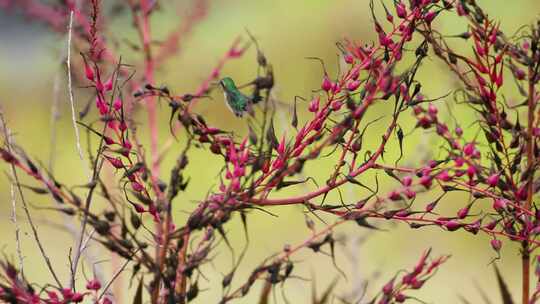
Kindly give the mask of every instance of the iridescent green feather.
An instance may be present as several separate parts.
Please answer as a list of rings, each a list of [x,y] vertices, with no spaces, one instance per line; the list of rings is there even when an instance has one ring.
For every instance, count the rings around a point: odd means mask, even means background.
[[[229,77],[225,77],[219,82],[224,92],[226,102],[230,110],[238,117],[242,117],[243,113],[247,111],[250,103],[250,99],[245,95],[241,92],[239,90],[232,79]]]

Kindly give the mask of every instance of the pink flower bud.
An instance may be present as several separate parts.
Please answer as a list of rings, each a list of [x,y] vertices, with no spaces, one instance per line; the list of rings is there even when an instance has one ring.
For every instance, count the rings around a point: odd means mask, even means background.
[[[453,231],[457,230],[462,227],[462,224],[457,221],[453,220],[451,220],[444,223],[445,228],[449,231]]]
[[[88,80],[93,81],[94,81],[95,77],[95,74],[93,69],[85,62],[85,75]]]
[[[343,104],[341,101],[337,100],[332,102],[331,107],[333,111],[339,111]]]
[[[107,136],[103,136],[103,139],[106,144],[107,145],[111,145],[115,144],[115,141],[111,138]]]
[[[493,221],[489,223],[484,227],[488,230],[492,230],[496,227],[498,222],[497,220],[493,220]]]
[[[118,131],[118,128],[119,124],[117,120],[111,120],[107,122],[107,127],[113,130]]]
[[[401,179],[401,183],[405,186],[407,187],[411,185],[412,183],[412,177],[410,175],[406,175],[408,176],[405,176]]]
[[[394,281],[393,279],[387,283],[383,286],[382,291],[385,295],[388,295],[392,293],[394,286]]]
[[[233,191],[239,191],[240,189],[240,182],[238,178],[236,178],[232,180],[231,185]]]
[[[126,125],[125,121],[122,121],[121,123],[120,121],[119,128],[123,133],[126,129],[127,131],[127,123]]]
[[[74,293],[73,298],[72,296],[71,301],[75,303],[79,303],[83,301],[84,297],[84,295],[80,293],[76,292],[78,293]]]
[[[458,211],[457,216],[459,219],[463,219],[468,216],[469,210],[470,210],[468,206],[463,208]]]
[[[277,148],[277,152],[279,155],[283,155],[285,151],[285,141],[286,139],[284,134]]]
[[[411,283],[412,290],[413,289],[420,289],[423,285],[425,282],[425,280],[418,280],[415,278]]]
[[[386,18],[388,22],[393,23],[394,19],[394,17],[389,13],[387,13],[386,16]]]
[[[316,97],[312,99],[309,105],[309,108],[308,108],[310,112],[317,112],[319,108],[320,98],[321,97],[317,96]]]
[[[471,165],[469,167],[468,165],[467,171],[467,175],[470,177],[468,178],[472,178],[476,175],[477,171],[476,167],[472,165]]]
[[[98,80],[95,85],[97,91],[102,92],[104,91],[104,86],[102,82],[98,79]]]
[[[336,94],[340,92],[341,91],[341,87],[338,83],[334,82],[336,83],[332,83],[332,85],[331,89],[334,94]]]
[[[350,82],[347,84],[347,89],[350,91],[354,91],[360,86],[360,82],[359,80],[355,80]]]
[[[116,98],[113,103],[113,107],[116,111],[120,111],[122,108],[122,100],[120,98]]]
[[[124,165],[121,159],[117,157],[118,158],[107,157],[107,159],[111,164],[114,167],[118,169],[123,168],[124,168]]]
[[[447,170],[444,170],[437,175],[437,179],[442,180],[440,181],[446,182],[450,181],[452,178],[449,174]]]
[[[135,181],[134,181],[132,182],[131,183],[132,189],[137,192],[142,192],[144,189],[144,187],[139,183]]]
[[[111,91],[113,86],[113,81],[112,77],[110,78],[105,82],[104,87],[105,91]]]
[[[476,149],[475,148],[475,144],[473,143],[467,143],[464,147],[463,151],[465,155],[470,156],[473,154]]]
[[[242,167],[237,166],[236,168],[235,166],[234,173],[233,172],[234,176],[235,177],[240,177],[244,175],[245,173],[245,169],[246,168]]]
[[[345,54],[344,57],[344,61],[348,64],[352,64],[354,61],[354,57],[350,54]]]
[[[62,288],[61,291],[62,295],[64,298],[65,299],[71,299],[73,297],[74,293],[70,288]]]
[[[517,79],[520,80],[521,80],[525,79],[526,75],[525,73],[522,69],[516,68],[515,67],[514,73]]]
[[[399,2],[396,6],[396,12],[398,17],[403,19],[404,18],[407,16],[407,13],[405,5],[401,2]]]
[[[431,24],[435,17],[436,17],[436,13],[435,11],[431,11],[427,13],[424,16],[424,20],[427,24]]]
[[[333,86],[333,84],[328,77],[328,76],[324,75],[326,76],[323,79],[323,83],[322,81],[321,87],[323,90],[327,92],[331,90]]]
[[[137,213],[141,213],[145,212],[145,210],[143,206],[139,204],[134,203],[132,204],[134,208]]]
[[[96,106],[98,109],[100,114],[103,115],[107,114],[108,112],[108,108],[106,102],[102,99],[101,95],[98,95],[96,98]]]
[[[86,285],[86,288],[89,290],[99,290],[101,288],[101,284],[98,279],[93,279],[89,281],[88,281]]]
[[[507,204],[506,200],[501,198],[498,198],[493,200],[493,209],[494,209],[498,212],[500,212],[506,209]]]
[[[398,292],[400,293],[397,293],[394,297],[397,303],[401,303],[405,302],[406,298],[406,296],[402,293]]]
[[[111,300],[107,297],[105,297],[102,302],[102,304],[113,304],[112,300]]]
[[[492,247],[495,251],[499,252],[502,247],[502,242],[500,240],[496,239],[492,239],[490,242],[490,243]]]
[[[500,176],[498,173],[496,173],[489,176],[486,181],[487,183],[490,187],[494,187],[498,184]]]
[[[240,162],[242,163],[246,163],[248,161],[249,157],[249,150],[247,149],[245,149],[240,158]]]
[[[415,197],[416,196],[416,192],[409,188],[406,188],[404,192],[407,197],[407,198],[411,199]]]
[[[456,127],[455,132],[458,137],[462,136],[463,132],[462,128],[458,127]]]
[[[359,77],[359,68],[355,68],[351,73],[350,78],[353,80],[357,80]]]
[[[432,177],[428,175],[426,175],[421,177],[419,183],[425,187],[427,189],[431,187],[432,183]]]
[[[279,158],[275,160],[272,165],[272,169],[275,170],[280,168],[283,167],[284,163],[283,159],[281,158]]]
[[[393,201],[398,201],[402,199],[402,198],[399,192],[398,192],[394,190],[395,191],[391,191],[388,195],[388,198]]]
[[[518,190],[516,194],[516,196],[519,200],[523,200],[527,199],[528,193],[528,188],[526,184],[523,184]]]
[[[235,146],[231,143],[229,146],[229,154],[228,152],[229,161],[233,163],[236,163],[238,159]]]
[[[438,112],[438,110],[435,105],[431,104],[429,104],[428,109],[428,113],[432,115],[432,116],[436,116]]]

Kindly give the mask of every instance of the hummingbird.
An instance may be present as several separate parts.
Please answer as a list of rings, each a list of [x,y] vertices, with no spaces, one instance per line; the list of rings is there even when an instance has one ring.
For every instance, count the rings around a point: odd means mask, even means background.
[[[252,110],[251,108],[252,100],[247,96],[240,91],[235,84],[232,78],[226,77],[220,80],[220,84],[224,92],[225,100],[227,105],[232,112],[238,117],[242,117],[245,111],[251,114]]]

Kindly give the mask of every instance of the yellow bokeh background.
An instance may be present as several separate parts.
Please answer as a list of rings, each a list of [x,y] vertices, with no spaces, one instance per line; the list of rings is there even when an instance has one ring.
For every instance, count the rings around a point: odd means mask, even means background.
[[[210,3],[209,14],[181,44],[181,52],[156,73],[157,84],[165,84],[175,93],[192,92],[209,73],[234,39],[240,35],[245,36],[245,27],[253,32],[274,68],[277,81],[275,95],[282,102],[290,105],[295,95],[310,97],[312,89],[319,88],[322,73],[320,65],[304,58],[314,56],[324,59],[330,72],[337,73],[338,51],[334,43],[346,38],[368,42],[374,38],[368,1],[336,0],[271,1],[215,0]],[[295,272],[299,277],[288,282],[284,287],[290,303],[309,303],[312,285],[305,280],[314,276],[319,294],[335,277],[340,279],[334,294],[342,295],[362,291],[361,280],[369,280],[368,295],[372,295],[400,269],[413,266],[423,250],[431,247],[434,254],[452,254],[451,258],[421,290],[410,294],[432,303],[457,303],[462,295],[473,303],[481,303],[480,288],[496,303],[500,301],[492,267],[487,264],[497,255],[490,248],[488,236],[482,235],[474,237],[464,232],[447,233],[435,228],[411,230],[405,225],[376,222],[384,231],[368,231],[352,224],[339,228],[334,234],[340,239],[347,237],[347,246],[338,245],[337,265],[347,273],[347,278],[341,277],[328,257],[304,250],[294,259],[300,262]],[[86,172],[78,159],[67,99],[64,68],[61,59],[66,46],[66,37],[51,33],[40,23],[28,23],[16,14],[0,12],[0,104],[16,141],[30,156],[48,166],[50,155],[54,154],[54,171],[59,181],[72,185],[85,183]],[[249,252],[232,285],[245,281],[251,272],[263,258],[280,251],[285,243],[296,244],[309,235],[301,208],[294,206],[270,209],[278,218],[255,212],[249,222],[251,243]],[[55,206],[49,197],[27,194],[28,201],[37,208],[31,209],[47,251],[62,280],[67,281],[69,274],[68,252],[74,242],[66,227],[72,222],[53,211],[38,208]],[[190,155],[191,162],[186,174],[192,178],[188,190],[177,198],[174,211],[179,225],[186,219],[185,214],[217,184],[221,159],[196,148]],[[540,3],[535,0],[512,1],[480,0],[491,17],[501,22],[501,28],[511,35],[522,25],[534,22],[540,11]],[[41,284],[51,280],[21,211],[18,207],[17,212],[22,231],[22,245],[26,277]],[[426,59],[418,78],[423,84],[423,92],[430,97],[442,96],[456,87],[455,81],[438,59]],[[217,303],[221,294],[220,284],[222,275],[230,269],[230,253],[223,246],[213,263],[205,266],[208,282],[202,278],[199,283],[203,291],[195,303]],[[11,209],[9,180],[5,174],[0,179],[0,246],[4,255],[15,262],[14,226],[9,220]],[[203,100],[196,110],[205,115],[210,123],[244,135],[246,124],[227,111],[220,94],[215,93],[213,99]],[[405,143],[405,162],[418,163],[430,155],[437,155],[439,143],[432,134],[416,131]],[[519,296],[520,264],[518,247],[505,243],[499,263],[516,300]],[[153,30],[158,40],[179,22],[184,15],[177,13],[176,6],[189,7],[184,1],[167,1],[152,21]],[[256,73],[255,51],[251,49],[243,58],[226,65],[224,73],[243,83],[253,78]],[[137,41],[127,16],[112,21],[106,34],[111,39]],[[443,33],[458,34],[467,29],[464,20],[455,18],[442,18],[433,25]],[[120,263],[100,249],[99,245],[91,245],[100,259],[99,267],[105,270],[108,278]],[[308,168],[307,173],[323,184],[332,167],[332,158]],[[238,253],[243,243],[242,227],[236,219],[226,227]],[[450,212],[464,206],[468,198],[462,195],[451,195],[445,198],[443,210]],[[169,106],[161,104],[159,114],[161,144],[168,135]],[[57,95],[60,118],[56,125],[56,143],[52,145],[51,106]],[[126,286],[130,275],[128,270],[114,286],[114,291],[122,293],[122,303],[128,303]],[[465,108],[458,108],[455,113],[464,128],[476,118]],[[384,129],[384,122],[370,130],[368,144],[377,144]],[[173,163],[182,146],[182,136],[162,165],[166,169]],[[345,198],[353,201],[365,193],[356,186],[344,190]],[[374,106],[369,118],[375,118],[386,114],[391,104]],[[260,282],[250,295],[236,303],[256,303]],[[83,88],[75,91],[78,110],[87,101]],[[140,60],[140,55],[123,48],[124,62]],[[146,143],[149,135],[144,131],[145,115],[140,112],[136,119],[142,123],[140,136]],[[414,120],[406,113],[401,123],[407,131],[413,130]],[[389,146],[388,159],[396,159],[399,147],[394,142]],[[390,189],[395,183],[381,176],[381,192]],[[371,173],[359,179],[373,186],[373,177]],[[278,303],[283,303],[280,286],[274,293]],[[289,112],[286,105],[282,107],[284,120],[288,121]],[[444,103],[439,103],[439,110],[448,117]],[[92,265],[84,264],[87,275],[92,274]],[[113,171],[105,170],[104,177],[111,180]],[[2,163],[0,169],[7,174],[9,167]],[[296,187],[286,194],[307,190]],[[278,134],[287,129],[284,125],[279,125]],[[162,178],[168,179],[168,171],[163,169]],[[24,183],[33,184],[31,179],[23,177]],[[307,113],[301,110],[300,122]],[[418,197],[428,201],[429,195]]]

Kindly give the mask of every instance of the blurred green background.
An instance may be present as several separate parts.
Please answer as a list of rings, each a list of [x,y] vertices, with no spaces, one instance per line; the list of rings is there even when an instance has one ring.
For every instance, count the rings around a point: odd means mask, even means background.
[[[319,64],[304,58],[310,56],[322,57],[332,74],[337,71],[337,49],[334,43],[346,38],[368,42],[374,37],[367,1],[339,0],[335,1],[315,0],[293,1],[281,0],[263,1],[210,1],[209,14],[182,44],[181,53],[170,60],[156,75],[158,84],[166,84],[175,93],[192,92],[207,75],[236,36],[245,34],[246,27],[256,36],[264,52],[274,67],[277,81],[275,93],[278,99],[290,104],[295,95],[310,96],[311,90],[319,87],[322,72]],[[490,248],[487,236],[474,237],[463,232],[445,233],[438,229],[410,230],[407,226],[378,223],[388,230],[375,232],[363,230],[351,224],[337,230],[335,234],[348,239],[346,246],[340,246],[337,263],[347,274],[347,278],[340,277],[329,258],[304,251],[294,259],[301,262],[297,274],[303,278],[311,278],[314,272],[319,292],[335,277],[341,278],[335,294],[344,295],[362,291],[361,280],[370,280],[367,294],[372,294],[399,269],[413,266],[424,249],[432,247],[435,254],[452,254],[452,258],[422,290],[411,294],[432,303],[456,303],[461,294],[475,304],[481,299],[478,287],[498,300],[496,284],[489,262],[497,255]],[[29,23],[17,14],[0,12],[0,104],[15,135],[15,139],[33,158],[41,160],[48,167],[51,153],[55,155],[53,166],[58,179],[69,184],[83,184],[86,178],[75,148],[74,135],[70,120],[64,70],[61,59],[66,45],[65,37],[50,32],[40,23]],[[279,217],[256,214],[250,222],[251,248],[234,284],[245,280],[251,271],[263,258],[281,250],[284,243],[295,244],[309,236],[300,207],[272,209]],[[65,281],[68,277],[68,251],[74,242],[66,227],[71,221],[52,211],[32,209],[51,260]],[[193,179],[187,192],[177,199],[175,210],[180,225],[185,216],[216,182],[220,159],[198,150],[191,154],[191,165],[187,174]],[[532,23],[538,16],[540,4],[537,0],[512,1],[486,0],[481,2],[492,17],[501,21],[501,28],[511,35],[521,24]],[[26,274],[33,281],[43,283],[50,279],[20,209],[18,209]],[[435,58],[425,62],[419,76],[426,94],[431,97],[444,95],[455,87],[454,80]],[[0,227],[2,234],[0,245],[4,254],[15,262],[14,228],[10,220],[10,189],[7,176],[0,178]],[[212,282],[200,281],[200,289],[206,289],[201,295],[198,303],[215,303],[221,293],[220,285],[221,275],[230,269],[230,253],[223,251],[205,273]],[[205,100],[198,109],[213,124],[244,132],[246,124],[227,111],[219,94],[214,94],[214,100]],[[405,142],[406,162],[419,163],[425,155],[437,154],[438,141],[432,140],[430,134],[416,132]],[[153,19],[153,28],[158,40],[182,19],[175,6],[189,7],[185,1],[169,1]],[[500,265],[517,299],[520,281],[518,248],[504,245]],[[255,52],[252,48],[246,56],[227,65],[224,72],[242,83],[251,80],[256,72]],[[306,303],[310,296],[310,283],[296,278],[284,285],[290,303]],[[128,38],[135,42],[136,34],[130,27],[130,18],[114,19],[106,34],[112,39]],[[466,23],[455,18],[443,18],[434,24],[443,33],[456,34],[466,31]],[[101,251],[98,245],[92,245],[106,274],[119,266],[117,261]],[[310,167],[308,173],[323,183],[332,165],[331,159],[319,166]],[[445,210],[457,210],[466,203],[467,197],[455,195],[445,198]],[[168,107],[163,104],[159,110],[162,143],[167,136]],[[238,247],[242,244],[241,226],[236,221],[227,227]],[[28,200],[35,206],[54,206],[48,197],[28,195]],[[51,107],[56,97],[60,116],[54,132],[51,120]],[[384,128],[381,122],[370,131],[372,144],[377,143]],[[475,118],[469,113],[457,108],[460,123],[464,126]],[[345,197],[352,201],[364,193],[356,188],[346,188]],[[81,88],[75,92],[77,107],[81,108],[87,99]],[[182,144],[178,142],[164,164],[165,168],[172,163]],[[387,109],[383,105],[374,108],[369,116],[374,118],[384,114]],[[141,57],[126,50],[124,62],[137,62]],[[115,291],[120,293],[129,276],[129,272],[115,284]],[[258,292],[252,291],[251,295],[237,303],[254,303]],[[404,114],[405,129],[411,131],[414,121]],[[279,288],[274,295],[278,303],[283,303]],[[397,155],[397,145],[393,144],[388,155]],[[395,185],[385,180],[383,191]],[[93,271],[87,263],[84,269],[89,276]],[[8,166],[0,163],[1,170],[8,173]],[[444,113],[446,107],[441,104],[438,108]],[[139,121],[144,122],[145,116],[140,114]],[[146,140],[147,136],[143,131],[140,137]],[[51,140],[56,131],[56,143]],[[33,184],[31,180],[23,178],[26,183]]]

